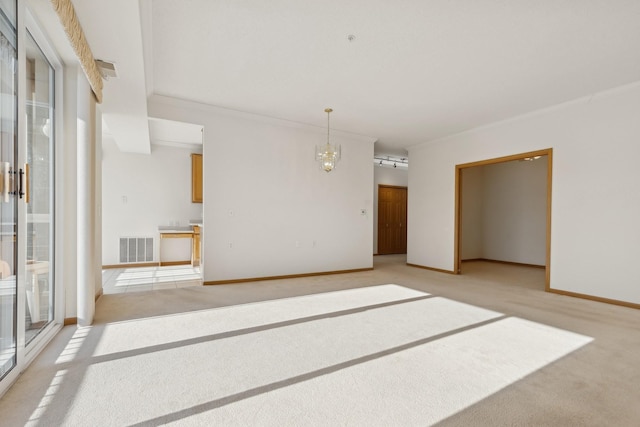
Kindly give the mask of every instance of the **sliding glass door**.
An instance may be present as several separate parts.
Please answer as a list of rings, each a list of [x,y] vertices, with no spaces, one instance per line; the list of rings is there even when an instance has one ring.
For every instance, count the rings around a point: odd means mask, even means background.
[[[54,116],[56,71],[61,67],[56,58],[54,67],[50,59],[55,57],[23,3],[0,0],[0,251],[0,394],[37,353],[60,326],[61,316],[56,313],[56,297],[54,275],[55,128]],[[25,20],[16,19],[23,12]]]
[[[17,74],[16,19],[15,6],[7,5],[3,2],[0,11],[0,198],[0,380],[6,376],[15,368],[17,361],[17,310],[16,247],[17,207],[15,198],[12,194],[13,184],[13,166],[16,160],[17,102]]]
[[[24,181],[25,185],[23,198],[27,206],[26,221],[26,249],[25,302],[25,339],[27,346],[53,319],[54,309],[53,240],[53,210],[54,206],[53,191],[54,152],[53,125],[54,98],[53,94],[54,84],[54,69],[28,31],[25,43],[26,49],[26,162],[23,167]]]

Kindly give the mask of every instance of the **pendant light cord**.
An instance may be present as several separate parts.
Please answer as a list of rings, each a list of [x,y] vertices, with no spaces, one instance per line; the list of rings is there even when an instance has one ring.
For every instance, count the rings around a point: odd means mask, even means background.
[[[330,145],[330,114],[333,110],[331,108],[327,108],[324,110],[327,114],[327,145]]]

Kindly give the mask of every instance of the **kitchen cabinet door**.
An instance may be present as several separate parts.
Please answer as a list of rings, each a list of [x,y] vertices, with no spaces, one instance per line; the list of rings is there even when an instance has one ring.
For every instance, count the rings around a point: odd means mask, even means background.
[[[192,203],[203,203],[203,171],[202,154],[191,154],[192,166]]]

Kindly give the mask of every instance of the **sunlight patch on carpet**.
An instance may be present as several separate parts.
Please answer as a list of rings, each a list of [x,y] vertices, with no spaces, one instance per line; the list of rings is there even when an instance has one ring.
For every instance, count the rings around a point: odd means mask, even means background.
[[[392,284],[388,284],[303,296],[286,298],[185,313],[112,323],[105,326],[99,344],[94,352],[94,356],[191,339],[242,329],[257,327],[274,323],[290,321],[305,317],[322,315],[340,311],[420,297],[430,296],[427,293]]]
[[[589,343],[591,338],[517,318],[507,318],[382,358],[350,367],[327,376],[322,376],[231,404],[220,418],[250,424],[271,425],[313,425],[321,423],[328,425],[349,424],[348,419],[355,425],[381,426],[396,425],[430,425],[448,418]],[[189,421],[195,423],[204,420],[218,419],[217,408],[193,416]]]
[[[69,424],[82,424],[82,413],[118,425],[155,425],[175,423],[181,425],[428,425],[448,418],[589,343],[592,338],[396,285],[380,285],[116,323],[106,325],[93,356],[60,366],[84,374],[79,390],[73,390],[73,405],[65,420]]]

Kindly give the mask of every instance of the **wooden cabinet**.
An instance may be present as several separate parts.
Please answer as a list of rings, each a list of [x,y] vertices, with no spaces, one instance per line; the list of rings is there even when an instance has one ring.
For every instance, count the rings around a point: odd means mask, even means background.
[[[202,154],[191,154],[192,168],[192,181],[191,185],[192,193],[192,203],[203,203],[203,169]]]
[[[200,227],[194,225],[193,228],[192,251],[192,258],[191,262],[192,266],[199,266],[201,257],[201,240]]]

